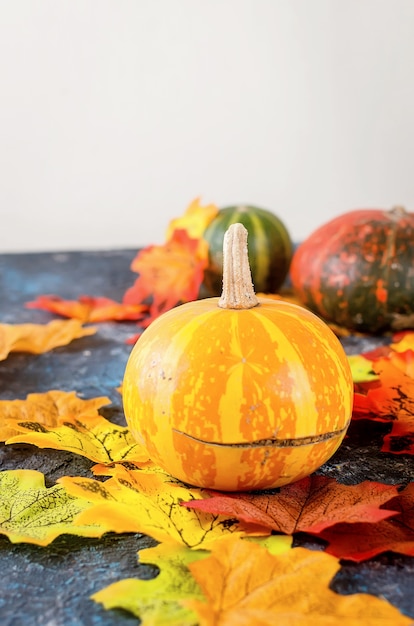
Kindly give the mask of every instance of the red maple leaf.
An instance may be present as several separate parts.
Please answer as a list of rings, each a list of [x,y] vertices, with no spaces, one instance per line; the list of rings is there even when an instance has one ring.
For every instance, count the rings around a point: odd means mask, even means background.
[[[380,506],[394,497],[397,493],[396,487],[371,481],[349,486],[339,483],[335,479],[317,475],[313,475],[281,488],[279,493],[269,494],[222,494],[211,492],[213,497],[181,503],[185,506],[215,514],[222,514],[236,518],[243,522],[260,526],[279,532],[290,534],[297,532],[319,533],[324,529],[340,522],[356,523],[361,522],[377,522],[393,514],[390,510],[381,509]]]
[[[387,452],[395,454],[414,454],[414,415],[400,419],[393,422],[391,432],[386,435],[383,440],[383,445],[381,449],[382,452]]]
[[[326,551],[339,558],[360,562],[366,560],[384,552],[390,551],[414,557],[414,483],[410,483],[401,493],[387,503],[387,507],[399,513],[391,518],[380,521],[374,524],[366,523],[360,523],[352,524],[342,523],[326,529],[320,533],[320,537],[329,542]]]

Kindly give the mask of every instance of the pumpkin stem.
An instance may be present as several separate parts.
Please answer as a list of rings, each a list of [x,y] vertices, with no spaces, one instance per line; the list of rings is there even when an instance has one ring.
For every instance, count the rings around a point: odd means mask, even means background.
[[[391,218],[397,220],[406,216],[407,214],[405,207],[398,205],[393,207],[391,207],[393,208],[387,212],[390,214]]]
[[[218,302],[218,306],[225,309],[247,309],[255,307],[259,303],[254,291],[248,257],[247,243],[248,231],[241,222],[230,225],[224,236],[223,247],[223,289],[221,297]]]

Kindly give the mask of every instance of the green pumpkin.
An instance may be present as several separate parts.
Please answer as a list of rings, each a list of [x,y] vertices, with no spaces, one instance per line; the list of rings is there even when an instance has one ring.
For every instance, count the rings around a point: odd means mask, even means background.
[[[281,220],[273,213],[265,209],[248,205],[239,205],[222,208],[217,215],[207,227],[203,235],[209,246],[209,265],[205,272],[204,287],[209,295],[220,295],[222,288],[223,258],[223,241],[224,235],[230,225],[236,223],[242,223],[248,231],[248,253],[254,287],[256,292],[271,293],[276,293],[283,283],[288,273],[293,252],[292,242],[288,230]]]

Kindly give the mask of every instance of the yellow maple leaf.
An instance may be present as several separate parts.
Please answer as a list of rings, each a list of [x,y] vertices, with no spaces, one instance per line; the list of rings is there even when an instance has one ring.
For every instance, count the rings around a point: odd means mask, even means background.
[[[405,331],[399,339],[398,336],[394,337],[394,342],[389,345],[394,350],[398,352],[404,352],[408,350],[414,350],[414,332],[407,331],[406,333]]]
[[[5,441],[20,432],[16,427],[19,422],[26,423],[31,423],[35,422],[48,428],[54,428],[66,420],[73,418],[82,418],[86,415],[95,414],[102,407],[112,402],[108,397],[98,397],[85,400],[78,397],[74,391],[68,392],[57,390],[51,390],[47,392],[28,394],[25,400],[0,400],[0,441]]]
[[[298,547],[279,555],[273,555],[261,545],[230,537],[213,546],[211,555],[200,562],[189,563],[189,568],[205,595],[205,600],[190,599],[183,602],[198,613],[200,626],[273,626],[278,623],[287,626],[359,626],[409,626],[413,622],[386,601],[367,594],[340,595],[331,590],[329,585],[340,567],[339,560],[323,552]]]
[[[15,416],[13,420],[5,420],[6,429],[11,427],[19,433],[6,439],[6,444],[27,443],[43,448],[49,448],[68,451],[78,454],[98,463],[131,462],[143,464],[149,461],[147,453],[133,438],[128,429],[108,421],[95,410],[107,398],[98,398],[90,401],[89,409],[83,412],[65,413],[64,401],[65,397],[63,392],[55,392],[55,394],[62,393],[63,403],[63,412],[54,425],[45,424],[45,420],[21,419]],[[36,394],[41,401],[45,398],[40,394]],[[94,409],[90,408],[95,404]]]
[[[208,549],[216,541],[225,535],[234,533],[241,536],[249,534],[249,530],[242,527],[233,519],[223,516],[197,511],[181,506],[182,501],[202,497],[199,489],[189,487],[177,481],[159,468],[151,466],[136,470],[119,466],[114,470],[114,474],[105,482],[79,477],[64,477],[58,480],[72,495],[83,497],[94,503],[93,507],[78,518],[77,523],[89,523],[94,520],[108,532],[136,532],[148,535],[159,541],[180,543],[189,547]],[[260,534],[266,534],[262,529]]]
[[[54,320],[46,324],[35,324],[31,323],[17,324],[0,324],[0,360],[6,359],[10,352],[25,352],[37,354],[49,351],[57,347],[66,345],[75,339],[94,334],[97,330],[92,327],[83,327],[82,322],[78,320]]]
[[[202,550],[193,550],[183,545],[172,543],[162,543],[156,546],[142,550],[138,553],[140,563],[152,564],[159,567],[159,573],[155,578],[148,580],[142,580],[130,578],[118,581],[99,591],[92,596],[93,600],[102,604],[105,609],[121,608],[132,613],[140,619],[142,626],[192,626],[198,622],[195,613],[189,608],[183,606],[182,600],[197,599],[201,601],[203,597],[201,590],[188,568],[189,564],[207,557],[209,552]],[[291,537],[276,535],[263,538],[254,538],[274,554],[279,554],[291,548]]]
[[[103,534],[101,529],[94,523],[79,525],[75,526],[73,522],[77,515],[91,506],[85,498],[71,496],[61,485],[55,485],[49,488],[45,488],[44,475],[40,472],[33,470],[10,470],[0,472],[0,533],[7,536],[12,543],[26,542],[43,546],[49,545],[60,534],[72,534],[88,537],[98,537]]]
[[[347,357],[351,368],[353,381],[354,383],[369,382],[374,380],[378,380],[379,376],[373,371],[372,366],[372,361],[359,354],[352,355],[348,355]]]
[[[217,206],[213,204],[202,206],[200,203],[200,198],[195,198],[190,204],[183,215],[170,221],[167,229],[166,240],[168,241],[172,238],[174,231],[184,229],[191,239],[200,239],[209,223],[215,218],[219,210]]]

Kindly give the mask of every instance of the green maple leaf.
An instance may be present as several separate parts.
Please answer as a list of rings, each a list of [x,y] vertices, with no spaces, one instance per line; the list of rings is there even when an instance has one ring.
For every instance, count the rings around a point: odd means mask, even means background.
[[[40,471],[23,470],[11,470],[0,472],[0,533],[6,535],[12,543],[25,542],[45,546],[52,542],[56,537],[62,534],[71,534],[90,537],[97,537],[103,534],[102,528],[94,524],[84,524],[76,527],[73,522],[77,516],[91,506],[89,502],[83,498],[70,495],[62,485],[56,485],[49,488],[45,487],[44,476]]]

